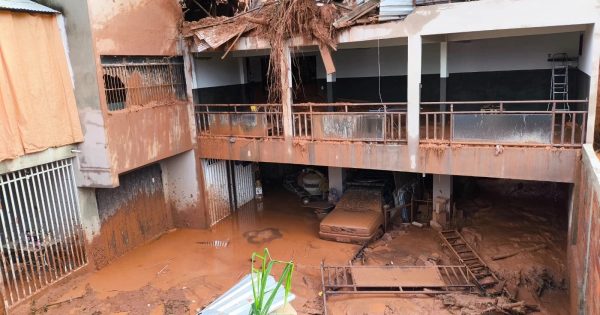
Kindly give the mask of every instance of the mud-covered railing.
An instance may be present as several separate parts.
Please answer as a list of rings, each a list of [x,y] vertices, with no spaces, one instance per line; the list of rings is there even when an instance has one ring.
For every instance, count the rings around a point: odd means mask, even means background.
[[[200,105],[195,105],[195,117],[197,132],[199,136],[230,137],[257,138],[283,138],[282,108],[281,104],[202,104]]]
[[[302,103],[293,105],[292,110],[293,137],[298,139],[322,141],[351,141],[393,143],[405,143],[407,139],[406,132],[406,103]]]
[[[526,101],[479,101],[457,102],[421,102],[420,117],[420,143],[444,143],[498,145],[576,147],[580,147],[585,141],[588,106],[588,102],[584,100],[557,101],[551,100],[530,100]]]

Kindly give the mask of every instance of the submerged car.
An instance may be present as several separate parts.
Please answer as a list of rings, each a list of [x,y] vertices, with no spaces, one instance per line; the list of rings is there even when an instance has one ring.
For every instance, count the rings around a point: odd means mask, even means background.
[[[362,244],[383,233],[385,224],[384,213],[385,198],[383,189],[371,187],[350,187],[343,195],[333,210],[321,221],[319,234],[320,238],[339,242],[354,243]]]

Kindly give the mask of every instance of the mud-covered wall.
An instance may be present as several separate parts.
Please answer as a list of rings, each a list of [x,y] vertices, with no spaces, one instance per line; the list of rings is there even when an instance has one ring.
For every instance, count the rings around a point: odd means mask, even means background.
[[[410,168],[410,158],[407,145],[314,141],[268,141],[238,138],[231,142],[229,138],[201,137],[197,151],[199,158],[292,164],[312,165],[423,173],[530,180],[535,180],[573,183],[581,150],[571,149],[549,149],[542,147],[504,147],[501,153],[497,152],[495,146],[453,146],[419,145],[417,157],[419,165],[415,171]]]
[[[600,163],[591,145],[585,145],[583,150],[580,176],[574,187],[569,224],[568,253],[569,277],[569,287],[571,303],[571,314],[600,314],[600,190]]]
[[[177,55],[178,27],[182,19],[182,12],[177,0],[118,0],[106,1],[88,0],[92,28],[96,44],[96,52],[100,55],[107,55],[170,56]]]
[[[113,167],[119,174],[175,155],[193,149],[192,127],[190,123],[191,105],[186,103],[177,103],[145,108],[137,110],[122,111],[108,114],[107,125],[107,136],[109,140],[109,152]]]
[[[596,116],[595,123],[594,138],[593,142],[596,149],[600,148],[600,118],[599,120]],[[598,109],[600,109],[600,80],[598,84],[597,95],[597,100],[596,109],[597,107],[596,113],[600,112]]]
[[[133,248],[155,238],[173,227],[171,211],[165,199],[161,169],[158,164],[154,164],[120,176],[120,186],[112,189],[96,189],[96,196],[100,221],[100,231],[90,245],[91,260],[97,268],[101,268]]]
[[[113,1],[88,1],[92,30],[96,47],[96,59],[106,55],[127,56],[167,56],[182,55],[178,50],[178,26],[183,15],[177,0],[115,0]],[[106,97],[102,93],[100,97],[105,117],[106,133],[108,140],[108,153],[113,171],[118,174],[167,158],[192,149],[193,145],[192,127],[190,118],[193,114],[191,106],[185,103],[177,103],[128,109],[117,112],[108,112],[106,108]],[[99,68],[98,76],[100,84],[99,88],[103,90],[102,74]]]

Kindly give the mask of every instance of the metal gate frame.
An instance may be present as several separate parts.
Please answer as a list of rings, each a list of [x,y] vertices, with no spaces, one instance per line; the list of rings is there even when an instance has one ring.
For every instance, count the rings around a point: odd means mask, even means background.
[[[243,162],[226,160],[208,159],[201,159],[204,176],[204,183],[207,196],[207,204],[209,220],[209,225],[212,226],[224,219],[240,207],[253,200],[255,196],[254,179],[254,172],[252,163],[244,164]]]
[[[0,222],[2,229],[0,235],[0,289],[6,306],[13,307],[43,289],[84,267],[87,263],[83,231],[81,226],[78,195],[74,177],[72,159],[65,159],[0,175]]]

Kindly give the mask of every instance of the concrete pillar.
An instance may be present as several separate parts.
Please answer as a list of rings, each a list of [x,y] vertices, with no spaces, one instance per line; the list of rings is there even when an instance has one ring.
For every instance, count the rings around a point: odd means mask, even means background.
[[[445,102],[447,99],[447,81],[449,74],[448,75],[447,53],[448,53],[447,48],[447,42],[441,42],[440,45],[440,98],[440,102]],[[440,110],[444,111],[446,106],[441,104]]]
[[[411,170],[416,171],[418,167],[419,131],[420,96],[422,63],[422,40],[420,35],[412,35],[408,37],[408,56],[407,79],[407,126],[408,148]]]
[[[281,92],[282,114],[283,125],[284,129],[284,138],[287,140],[292,138],[293,134],[292,126],[293,126],[292,108],[291,107],[293,102],[292,97],[292,84],[291,61],[291,55],[289,46],[287,43],[284,47],[284,55],[281,61],[281,71],[280,75],[281,85]]]
[[[346,171],[344,168],[338,167],[328,167],[328,175],[329,189],[335,188],[335,189],[340,195],[340,197],[344,190],[344,183],[346,179]]]
[[[246,62],[246,58],[244,57],[239,57],[238,60],[239,75],[239,79],[241,87],[241,97],[242,103],[246,104],[248,103],[247,90],[246,92],[247,84],[247,79]]]
[[[589,89],[588,93],[583,92],[582,95],[578,95],[578,99],[588,99],[588,105],[587,126],[585,143],[590,144],[594,144],[594,134],[595,128],[600,128],[600,119],[596,119],[598,108],[598,90],[600,83],[599,79],[600,71],[600,24],[597,23],[592,25],[588,25],[583,35],[582,55],[579,57],[578,68],[590,77],[589,86],[583,87]],[[600,132],[596,130],[596,137]],[[600,139],[596,139],[597,143]],[[578,109],[583,111],[583,108]]]
[[[335,87],[336,77],[335,73],[331,74],[327,74],[326,76],[327,84],[327,103],[331,103],[335,102]]]
[[[98,210],[98,206],[96,198],[95,189],[91,188],[78,188],[78,197],[80,212],[79,214],[80,216],[82,228],[85,234],[86,240],[89,243],[91,243],[96,235],[99,233],[101,224]]]
[[[452,206],[450,206],[452,198],[453,190],[452,179],[452,175],[443,175],[433,174],[433,195],[434,207],[436,201],[439,196],[448,200],[447,209],[446,209],[449,213]]]
[[[197,158],[194,150],[190,150],[160,162],[162,173],[165,197],[172,210],[173,220],[176,227],[203,228],[207,227],[207,221],[204,203],[204,196],[200,162]]]

